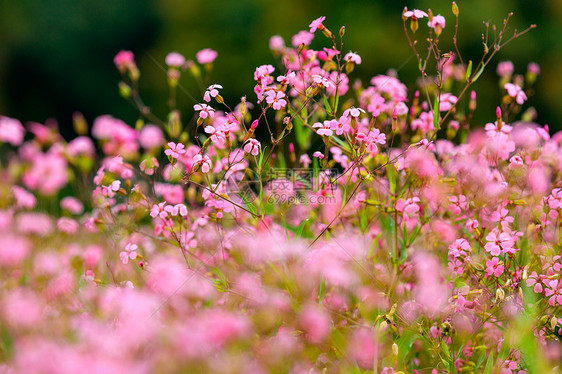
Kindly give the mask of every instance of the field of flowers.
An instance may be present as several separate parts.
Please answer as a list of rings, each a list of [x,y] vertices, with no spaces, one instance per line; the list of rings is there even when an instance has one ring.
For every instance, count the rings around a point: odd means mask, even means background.
[[[236,103],[226,103],[211,74],[217,51],[202,49],[191,61],[175,51],[165,57],[169,90],[169,113],[161,119],[140,96],[141,75],[131,51],[120,51],[113,60],[122,77],[118,91],[139,110],[139,120],[132,125],[106,114],[89,124],[78,112],[73,119],[78,137],[67,143],[53,124],[28,123],[25,127],[15,118],[0,118],[0,373],[492,373],[557,373],[562,359],[562,280],[561,223],[562,201],[562,133],[550,134],[548,126],[534,123],[537,113],[525,104],[541,71],[533,62],[524,69],[493,59],[499,50],[528,31],[509,31],[509,14],[502,25],[484,24],[481,60],[465,61],[460,50],[441,51],[439,39],[445,27],[458,29],[459,9],[454,2],[449,19],[428,11],[403,9],[404,30],[419,66],[420,79],[406,86],[394,72],[374,76],[368,83],[354,80],[352,72],[363,59],[344,47],[346,28],[331,30],[323,16],[285,42],[281,36],[272,36],[269,46],[280,65],[261,65],[254,70],[255,91]],[[496,66],[502,98],[487,124],[471,123],[479,95],[471,89],[485,68]],[[202,89],[191,108],[176,105],[182,79],[195,79]],[[316,51],[309,46],[315,37],[326,45]]]

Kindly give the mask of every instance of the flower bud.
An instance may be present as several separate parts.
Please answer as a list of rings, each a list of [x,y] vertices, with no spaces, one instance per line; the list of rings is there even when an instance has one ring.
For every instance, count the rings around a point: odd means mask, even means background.
[[[246,102],[246,98],[245,96],[241,98],[241,104],[239,109],[240,115],[241,113],[242,119],[245,115],[247,110]]]
[[[392,349],[393,355],[397,357],[399,352],[399,349],[397,344],[395,343],[392,344]]]
[[[470,111],[474,111],[475,110],[477,106],[476,99],[476,93],[475,91],[471,91],[469,105],[469,109]]]
[[[496,300],[499,300],[501,303],[505,298],[505,293],[503,289],[502,288],[498,288],[496,292]]]
[[[345,26],[342,26],[340,29],[339,34],[340,38],[344,38],[343,37],[345,33]]]
[[[126,99],[128,99],[131,95],[131,91],[132,93],[131,87],[124,82],[119,82],[119,86],[118,84],[120,96]]]
[[[75,132],[79,135],[87,135],[88,131],[88,126],[86,121],[83,115],[79,112],[75,112],[72,117],[73,121],[73,125]]]
[[[452,11],[455,16],[458,17],[459,13],[459,9],[456,3],[456,2],[453,1],[452,4]]]
[[[417,19],[413,15],[411,18],[410,28],[414,34],[418,29],[419,27],[419,23]]]

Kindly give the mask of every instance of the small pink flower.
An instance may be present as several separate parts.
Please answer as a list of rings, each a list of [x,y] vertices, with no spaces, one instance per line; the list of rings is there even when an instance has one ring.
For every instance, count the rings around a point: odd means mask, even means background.
[[[328,88],[330,87],[334,87],[334,84],[328,78],[318,75],[313,75],[312,78],[313,78],[313,82],[320,86]]]
[[[514,70],[514,66],[512,62],[510,61],[503,61],[498,64],[497,68],[497,72],[498,76],[502,77],[510,77],[512,74]]]
[[[313,128],[318,128],[317,133],[318,134],[322,136],[332,136],[333,134],[332,126],[331,121],[324,121],[324,123],[323,124],[318,122],[312,125]]]
[[[202,64],[206,64],[211,63],[217,58],[218,54],[217,52],[209,48],[207,48],[197,52],[196,57],[199,63]]]
[[[326,17],[325,16],[321,16],[323,17],[320,17],[311,22],[310,26],[309,24],[310,30],[310,32],[313,33],[318,29],[322,30],[323,29],[325,28],[322,22],[324,21]]]
[[[215,110],[210,106],[206,104],[195,104],[194,106],[194,110],[199,111],[200,111],[199,116],[200,118],[204,119],[209,118],[213,118],[215,114]]]
[[[277,51],[281,50],[285,47],[285,43],[283,38],[282,37],[278,35],[275,35],[271,37],[269,42],[269,46],[272,51]]]
[[[287,101],[285,99],[285,94],[281,91],[277,91],[271,90],[267,92],[267,96],[266,101],[268,104],[272,104],[273,109],[275,110],[279,110],[287,105]]]
[[[348,52],[344,57],[344,61],[349,61],[354,63],[358,65],[362,63],[362,59],[361,58],[358,54],[353,52]]]
[[[552,307],[556,306],[556,303],[562,305],[562,282],[561,282],[557,279],[553,280],[547,282],[548,287],[544,290],[545,294],[545,296],[549,298],[548,302]]]
[[[504,270],[504,266],[499,263],[499,261],[498,257],[493,257],[492,260],[488,260],[486,263],[487,268],[486,269],[486,275],[489,276],[493,274],[494,276],[498,277],[502,274]]]
[[[175,159],[176,159],[181,155],[179,154],[183,154],[186,152],[184,144],[180,143],[169,142],[168,145],[169,149],[166,149],[164,153],[169,156]]]
[[[306,46],[310,45],[310,44],[314,38],[314,34],[304,30],[297,33],[297,34],[292,37],[291,42],[294,47],[297,48],[302,44]]]
[[[165,61],[168,66],[177,68],[182,66],[185,62],[186,61],[184,56],[179,53],[175,52],[171,52],[166,56]]]
[[[440,15],[435,15],[437,16],[433,16],[433,20],[428,22],[428,26],[431,28],[435,28],[438,26],[442,27],[440,28],[445,28],[445,19],[444,17]]]
[[[165,207],[165,211],[166,211],[172,216],[177,216],[178,214],[183,217],[187,216],[188,210],[187,212],[187,207],[183,204],[177,204],[173,206],[169,205]]]
[[[260,151],[261,147],[261,146],[260,142],[255,139],[249,139],[246,143],[243,148],[245,153],[252,154],[252,155],[257,156]]]
[[[201,154],[198,154],[193,157],[193,165],[201,165],[201,171],[204,173],[208,173],[210,170],[212,166],[212,162],[210,158],[206,155],[202,156]]]
[[[122,69],[127,68],[134,64],[134,55],[131,51],[121,50],[114,58],[114,64],[115,64],[117,68]]]
[[[509,96],[516,99],[516,102],[520,105],[522,105],[527,99],[527,97],[525,93],[521,87],[515,84],[510,83],[506,83],[504,86],[505,90],[506,89]]]
[[[204,94],[204,99],[206,102],[210,102],[211,101],[211,97],[214,98],[218,96],[219,94],[219,89],[223,89],[224,88],[220,85],[218,84],[214,84],[210,86],[209,86]]]
[[[166,202],[162,202],[158,204],[154,204],[151,210],[150,215],[150,216],[154,218],[158,216],[162,219],[166,218],[168,215],[167,211],[165,210],[166,206]]]
[[[25,130],[20,121],[8,117],[0,116],[0,143],[5,142],[9,143],[14,146],[18,146],[21,145],[24,139]]]
[[[80,214],[84,211],[84,207],[81,201],[74,197],[69,196],[64,198],[63,198],[60,203],[61,208],[73,214]]]
[[[120,258],[123,263],[123,264],[127,264],[130,258],[132,260],[136,259],[138,255],[136,251],[139,247],[135,244],[129,243],[125,246],[125,251],[120,252]]]
[[[413,19],[420,19],[426,17],[428,17],[428,14],[426,12],[416,9],[413,10],[404,12],[404,17],[409,18],[411,17]]]

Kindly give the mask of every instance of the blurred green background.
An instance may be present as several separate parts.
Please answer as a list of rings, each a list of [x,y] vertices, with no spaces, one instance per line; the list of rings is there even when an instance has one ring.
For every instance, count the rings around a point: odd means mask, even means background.
[[[249,101],[255,101],[253,90],[253,71],[257,65],[276,62],[268,50],[269,37],[276,34],[283,36],[287,44],[296,32],[307,29],[310,21],[324,14],[327,18],[324,25],[336,32],[342,24],[346,26],[345,49],[358,52],[363,57],[363,64],[357,67],[351,78],[368,79],[391,68],[397,69],[412,55],[402,29],[401,12],[404,7],[426,9],[445,16],[448,22],[441,39],[443,52],[452,49],[448,43],[454,30],[454,19],[449,1],[388,1],[332,0],[312,1],[286,0],[282,1],[238,0],[104,0],[88,1],[66,0],[0,0],[0,114],[18,118],[24,122],[31,121],[43,122],[54,117],[67,138],[72,137],[72,112],[81,111],[90,123],[98,115],[109,113],[132,124],[138,117],[137,111],[118,95],[117,84],[120,78],[111,60],[120,49],[133,50],[141,73],[140,93],[159,118],[166,118],[167,89],[165,72],[162,68],[164,57],[169,51],[177,51],[194,60],[196,51],[209,47],[218,51],[211,83],[221,83],[224,87],[223,95],[232,105],[246,94]],[[460,44],[464,59],[479,60],[482,51],[481,34],[484,29],[482,21],[489,20],[499,25],[510,11],[514,12],[510,30],[522,30],[534,22],[538,27],[501,51],[475,87],[479,94],[475,125],[493,120],[495,107],[500,99],[495,69],[498,62],[509,59],[514,61],[516,73],[525,74],[528,62],[538,62],[543,70],[536,84],[536,94],[527,104],[537,107],[537,123],[550,125],[551,129],[562,129],[562,84],[562,1],[460,0]],[[411,59],[399,70],[399,77],[412,88],[418,73],[415,59]],[[182,77],[181,85],[199,101],[202,93],[188,74]],[[190,112],[194,102],[187,93],[179,91],[178,106]],[[317,32],[316,48],[323,46],[323,36]]]

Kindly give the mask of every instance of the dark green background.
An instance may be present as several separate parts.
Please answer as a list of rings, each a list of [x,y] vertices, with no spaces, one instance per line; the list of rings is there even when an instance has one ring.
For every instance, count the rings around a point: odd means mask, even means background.
[[[165,73],[161,67],[166,53],[176,50],[192,60],[198,50],[209,47],[218,51],[212,82],[224,85],[224,98],[232,104],[244,95],[254,102],[252,73],[257,65],[275,62],[268,49],[268,39],[275,34],[282,35],[289,45],[291,36],[300,30],[306,30],[310,21],[324,14],[327,18],[324,25],[337,32],[341,25],[346,25],[345,50],[357,51],[363,57],[363,64],[358,66],[352,77],[366,80],[391,68],[397,68],[412,55],[402,30],[401,11],[404,6],[432,10],[445,16],[448,22],[442,37],[443,42],[449,40],[455,27],[449,1],[393,1],[325,0],[321,1],[195,0],[100,0],[90,1],[68,0],[0,0],[0,113],[26,121],[43,122],[50,118],[56,118],[65,136],[72,137],[71,114],[80,110],[90,122],[98,115],[108,113],[132,123],[137,117],[137,111],[118,96],[117,85],[120,78],[111,60],[120,49],[129,49],[135,53],[141,73],[141,93],[147,103],[163,119],[166,114],[167,90]],[[531,23],[537,24],[537,28],[502,50],[475,88],[479,92],[478,109],[473,125],[479,125],[493,119],[499,96],[495,67],[500,60],[514,60],[516,73],[524,73],[529,62],[535,61],[541,65],[542,73],[536,85],[537,93],[528,103],[538,109],[537,122],[550,125],[551,129],[562,129],[562,107],[559,103],[562,91],[562,1],[460,0],[460,44],[465,59],[479,59],[481,48],[480,35],[484,30],[482,20],[488,20],[500,24],[507,13],[514,12],[511,28],[523,29]],[[417,75],[417,66],[413,58],[400,70],[399,77],[411,87]],[[202,96],[190,76],[183,76],[181,84],[195,99]],[[194,102],[187,94],[180,92],[178,98],[179,107],[190,112]],[[316,48],[324,38],[317,32]],[[445,52],[451,47],[444,43],[442,48]]]

